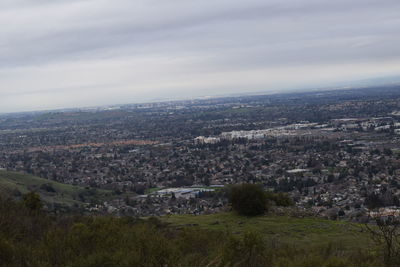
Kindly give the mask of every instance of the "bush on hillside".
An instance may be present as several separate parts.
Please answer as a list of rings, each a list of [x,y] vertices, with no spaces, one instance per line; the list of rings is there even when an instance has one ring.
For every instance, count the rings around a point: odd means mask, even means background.
[[[266,197],[268,201],[272,201],[274,202],[276,206],[287,207],[292,206],[295,204],[293,200],[290,198],[288,194],[279,192],[279,193],[266,192]]]
[[[267,210],[268,206],[266,195],[263,189],[260,185],[250,184],[243,184],[239,185],[236,185],[231,188],[229,195],[229,200],[232,206],[233,210],[242,215],[249,216],[253,216],[260,215],[264,214]]]
[[[29,192],[23,196],[23,204],[32,211],[39,211],[42,209],[43,205],[43,204],[40,197],[37,193],[33,192]]]

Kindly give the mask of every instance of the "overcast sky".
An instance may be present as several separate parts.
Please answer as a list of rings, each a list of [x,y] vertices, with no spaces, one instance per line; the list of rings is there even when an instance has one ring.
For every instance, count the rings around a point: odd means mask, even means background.
[[[287,89],[332,85],[338,82],[400,75],[400,0],[188,0],[0,0],[0,112],[9,112],[149,101],[157,99],[191,97],[256,92],[275,92]]]

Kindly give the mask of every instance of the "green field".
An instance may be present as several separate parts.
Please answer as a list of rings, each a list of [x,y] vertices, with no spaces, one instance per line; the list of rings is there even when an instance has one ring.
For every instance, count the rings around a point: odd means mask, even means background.
[[[362,232],[362,226],[358,224],[340,221],[334,221],[312,217],[306,218],[299,218],[284,216],[269,215],[254,217],[245,217],[237,215],[233,213],[219,213],[208,215],[174,215],[161,217],[161,220],[168,223],[173,227],[185,227],[189,226],[218,231],[227,231],[231,233],[239,235],[250,231],[262,234],[267,239],[272,240],[279,240],[280,242],[293,244],[309,248],[316,248],[328,245],[333,245],[343,248],[343,250],[362,249],[366,249],[373,246],[368,235]]]
[[[14,172],[4,171],[0,171],[0,192],[6,193],[12,196],[18,197],[31,191],[36,192],[39,194],[44,202],[52,204],[59,204],[69,206],[76,205],[80,205],[87,202],[106,200],[112,196],[112,192],[107,190],[92,189],[60,183],[53,181],[37,177],[32,175]]]

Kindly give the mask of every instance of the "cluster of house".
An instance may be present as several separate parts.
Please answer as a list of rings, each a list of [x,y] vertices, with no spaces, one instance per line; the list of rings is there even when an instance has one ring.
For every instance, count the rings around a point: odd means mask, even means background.
[[[266,189],[289,193],[299,207],[310,208],[324,216],[358,218],[374,207],[392,207],[397,205],[400,197],[400,120],[399,111],[390,112],[399,102],[395,99],[380,101],[337,101],[330,104],[311,105],[284,98],[281,103],[293,103],[282,112],[279,106],[270,113],[272,102],[262,102],[258,96],[245,104],[233,100],[197,102],[195,107],[175,105],[139,105],[135,111],[122,109],[85,113],[80,112],[49,114],[43,117],[0,121],[0,166],[8,170],[21,171],[64,183],[114,190],[116,199],[92,209],[139,214],[196,213],[219,211],[227,201],[222,197],[213,195],[213,186],[241,183],[261,183]],[[368,116],[370,107],[379,107],[379,115]],[[146,193],[153,188],[164,188],[151,193]],[[119,195],[131,197],[120,199]],[[261,117],[256,116],[258,111],[262,113]]]
[[[105,212],[119,215],[142,216],[156,216],[176,214],[192,214],[196,215],[203,214],[207,214],[219,212],[226,210],[227,206],[227,201],[226,197],[218,196],[218,194],[200,194],[206,192],[214,192],[214,189],[200,188],[167,188],[145,195],[134,196],[103,203],[102,205],[88,206],[88,211]]]
[[[173,195],[178,201],[171,213],[187,212],[192,213],[216,210],[220,208],[213,199],[209,204],[202,203],[199,212],[198,193],[212,189],[189,188],[194,185],[208,186],[241,183],[262,183],[267,189],[289,193],[300,207],[312,207],[322,214],[338,213],[342,216],[358,216],[367,209],[371,201],[375,201],[378,206],[390,206],[396,203],[399,193],[400,157],[398,153],[400,146],[400,139],[388,133],[371,130],[359,134],[349,131],[337,132],[333,135],[316,134],[311,136],[295,135],[282,138],[272,136],[261,139],[238,140],[232,139],[227,142],[195,143],[189,140],[163,145],[156,145],[129,149],[119,146],[94,147],[81,149],[54,151],[50,154],[39,152],[3,155],[0,162],[5,168],[20,171],[27,171],[42,177],[46,177],[70,184],[89,185],[135,195],[133,205],[124,205],[124,209],[147,214],[145,209],[158,214],[166,210]],[[146,190],[153,187],[167,188],[155,192],[148,196],[142,197]],[[308,125],[310,131],[320,131],[315,125]],[[150,202],[151,205],[141,205]]]

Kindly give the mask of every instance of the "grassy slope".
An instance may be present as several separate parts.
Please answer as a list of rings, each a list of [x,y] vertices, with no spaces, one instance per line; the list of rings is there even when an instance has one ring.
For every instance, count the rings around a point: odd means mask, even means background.
[[[359,248],[363,249],[372,246],[367,235],[360,232],[360,226],[356,224],[339,221],[333,221],[316,218],[296,218],[284,216],[278,216],[270,215],[255,217],[247,217],[239,216],[233,213],[218,213],[220,214],[202,215],[197,216],[191,215],[179,215],[165,216],[161,217],[162,220],[169,223],[174,227],[190,226],[219,231],[228,231],[236,234],[240,234],[249,231],[255,231],[270,239],[276,239],[281,242],[285,242],[309,248],[320,247],[332,243],[345,249],[355,249]],[[4,171],[0,171],[0,193],[6,191],[10,193],[15,189],[19,190],[22,194],[31,191],[35,191],[39,193],[44,201],[51,203],[58,203],[66,205],[79,204],[83,204],[79,199],[78,194],[87,190],[81,187],[63,184],[30,175],[13,172]],[[102,190],[98,190],[92,198],[101,199],[108,199],[112,197],[110,191]],[[44,184],[51,184],[56,193],[47,192],[39,187]]]
[[[231,213],[218,213],[220,214],[202,215],[198,216],[190,215],[175,215],[162,217],[162,220],[178,227],[182,226],[193,225],[200,228],[221,231],[228,231],[237,234],[243,233],[247,231],[254,231],[259,233],[270,240],[275,239],[281,242],[293,244],[310,248],[316,248],[331,244],[338,246],[344,249],[364,249],[372,246],[369,238],[366,234],[361,232],[361,226],[353,223],[338,221],[333,221],[316,218],[295,218],[291,217],[270,215],[255,217],[244,217]]]
[[[4,171],[0,171],[0,192],[7,192],[11,194],[16,190],[24,194],[30,191],[34,191],[40,194],[43,200],[48,203],[57,203],[65,205],[82,204],[79,194],[84,194],[89,197],[88,190],[82,187],[59,183],[57,182],[37,177],[32,175],[14,172]],[[111,191],[103,190],[96,190],[96,193],[92,196],[100,200],[105,199],[111,196]],[[55,191],[56,192],[49,192],[40,188],[44,184],[50,184]]]

